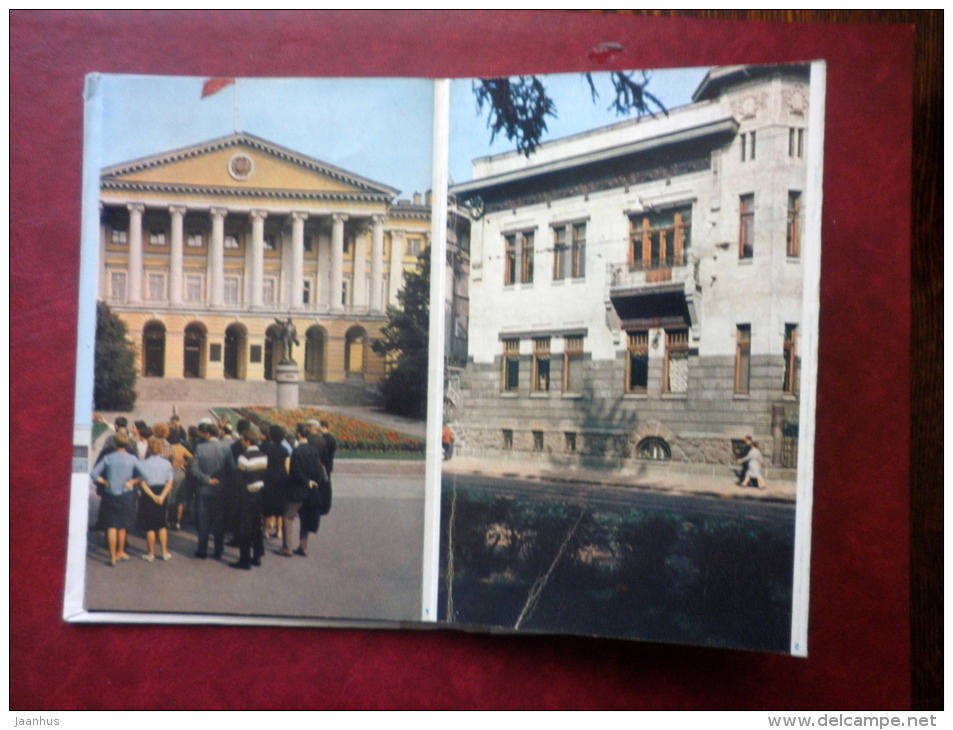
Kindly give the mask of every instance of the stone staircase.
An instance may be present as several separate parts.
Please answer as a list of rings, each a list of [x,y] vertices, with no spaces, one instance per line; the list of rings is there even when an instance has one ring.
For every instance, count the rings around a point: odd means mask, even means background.
[[[139,378],[136,384],[137,402],[189,402],[212,403],[220,405],[274,405],[277,401],[277,384],[273,381],[210,380],[185,378]],[[301,381],[299,388],[299,401],[301,405],[362,406],[373,407],[381,405],[382,400],[375,386],[360,382],[334,383]]]

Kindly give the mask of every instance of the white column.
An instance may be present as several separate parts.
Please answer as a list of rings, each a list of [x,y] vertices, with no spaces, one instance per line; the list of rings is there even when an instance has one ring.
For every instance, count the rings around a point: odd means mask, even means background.
[[[371,313],[378,313],[383,310],[382,301],[383,266],[383,225],[384,217],[376,214],[373,218],[371,256],[371,276],[369,304]]]
[[[292,233],[291,284],[291,307],[298,310],[303,308],[304,235],[304,223],[309,214],[302,212],[292,212],[291,216],[292,224]]]
[[[332,214],[331,262],[330,293],[330,308],[332,312],[340,312],[342,308],[341,300],[343,281],[344,224],[349,216],[342,214]]]
[[[183,282],[183,227],[186,208],[182,206],[170,206],[171,222],[170,263],[170,287],[169,294],[170,302],[173,306],[182,304]]]
[[[397,294],[403,285],[403,268],[402,261],[404,246],[404,231],[391,231],[391,248],[389,304],[396,306],[398,302],[397,299]]]
[[[252,211],[250,215],[252,223],[250,287],[250,304],[252,308],[261,308],[263,303],[264,250],[264,219],[268,216],[266,211]]]
[[[228,210],[221,208],[212,208],[210,212],[212,219],[212,233],[209,245],[208,262],[208,268],[210,275],[210,295],[209,299],[211,307],[224,307],[224,220]]]
[[[317,278],[317,291],[314,301],[322,307],[329,307],[330,303],[331,242],[329,231],[321,230],[318,235]]]
[[[362,309],[368,307],[367,290],[367,241],[365,232],[355,237],[354,246],[354,257],[352,271],[352,281],[351,288],[353,293],[351,299],[353,307]]]
[[[128,285],[128,302],[134,304],[142,303],[143,263],[142,220],[145,205],[141,204],[128,204],[127,207],[130,212],[129,235],[129,262]]]

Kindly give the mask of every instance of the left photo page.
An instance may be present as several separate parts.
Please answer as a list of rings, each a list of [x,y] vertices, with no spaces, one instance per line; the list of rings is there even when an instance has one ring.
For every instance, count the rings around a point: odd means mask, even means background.
[[[95,74],[87,77],[79,341],[70,535],[64,617],[70,621],[390,625],[426,620],[425,561],[427,444],[426,379],[413,374],[428,363],[428,308],[433,196],[434,82],[422,79],[274,79],[158,77]]]

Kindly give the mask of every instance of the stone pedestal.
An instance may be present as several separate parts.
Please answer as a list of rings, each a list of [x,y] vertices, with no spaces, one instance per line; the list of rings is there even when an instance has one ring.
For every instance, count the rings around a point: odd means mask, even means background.
[[[299,384],[298,367],[296,363],[292,361],[283,361],[277,365],[276,370],[277,392],[277,407],[280,409],[296,409],[299,405]]]

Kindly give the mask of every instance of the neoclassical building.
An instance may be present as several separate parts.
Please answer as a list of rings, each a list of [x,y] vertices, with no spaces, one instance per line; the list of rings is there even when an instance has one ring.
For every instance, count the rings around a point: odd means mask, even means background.
[[[294,320],[301,346],[294,351],[304,379],[323,382],[379,381],[386,365],[370,348],[385,322],[386,306],[396,304],[405,269],[413,269],[430,236],[430,207],[415,194],[413,201],[395,200],[398,190],[246,133],[238,134],[102,169],[100,189],[100,271],[98,295],[123,319],[137,348],[139,374],[146,378],[232,379],[254,381],[273,379],[278,356],[276,318]]]
[[[804,279],[802,248],[803,211],[813,192],[807,187],[806,154],[809,129],[809,69],[808,65],[712,68],[695,92],[692,104],[652,118],[623,122],[543,144],[529,159],[515,152],[474,160],[472,181],[451,186],[451,193],[471,207],[468,363],[454,390],[458,454],[504,459],[640,464],[663,461],[703,464],[732,464],[744,436],[753,435],[774,467],[795,466],[797,444]]]

